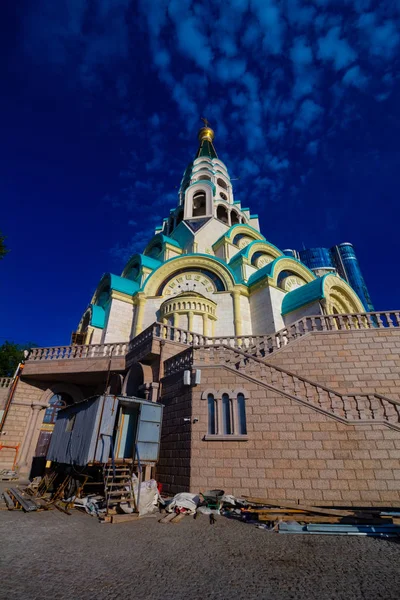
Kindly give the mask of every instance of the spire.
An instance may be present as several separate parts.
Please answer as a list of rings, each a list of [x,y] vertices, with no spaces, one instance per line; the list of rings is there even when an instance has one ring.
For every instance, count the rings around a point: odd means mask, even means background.
[[[198,137],[200,144],[196,155],[196,159],[203,156],[213,159],[218,157],[215,149],[213,144],[213,140],[215,135],[213,129],[209,125],[208,119],[202,118],[204,122],[204,126],[199,130]]]

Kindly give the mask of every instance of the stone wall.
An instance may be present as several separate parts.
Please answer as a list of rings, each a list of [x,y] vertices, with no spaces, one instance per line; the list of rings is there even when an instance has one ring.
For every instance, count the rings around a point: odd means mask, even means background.
[[[29,425],[32,421],[33,415],[32,405],[39,403],[45,389],[47,385],[43,383],[32,383],[19,380],[14,393],[10,407],[5,420],[0,439],[3,444],[14,446],[19,445],[18,454],[18,461],[22,457],[23,443],[28,432]],[[0,451],[0,468],[11,468],[15,457],[15,450],[5,448]]]
[[[103,336],[102,343],[122,342],[130,340],[135,307],[130,303],[114,298],[111,301],[107,322]]]
[[[399,382],[400,378],[400,330],[385,328],[311,333],[293,342],[286,347],[266,357],[267,362],[283,368],[344,393],[378,393],[395,400],[400,400]]]
[[[383,425],[362,422],[358,425],[343,423],[323,411],[313,408],[266,387],[245,376],[224,367],[194,365],[202,369],[202,384],[193,389],[191,414],[200,420],[191,426],[192,454],[190,462],[190,490],[194,492],[206,489],[224,489],[227,493],[241,494],[328,505],[398,505],[400,501],[400,432]],[[217,393],[222,389],[244,388],[248,393],[246,405],[248,439],[229,441],[203,441],[207,430],[207,401],[201,399],[203,391],[213,390]],[[171,447],[171,456],[178,458],[180,450]]]

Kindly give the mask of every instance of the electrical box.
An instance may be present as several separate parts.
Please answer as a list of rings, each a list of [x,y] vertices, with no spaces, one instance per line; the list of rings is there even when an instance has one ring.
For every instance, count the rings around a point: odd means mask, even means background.
[[[184,381],[184,385],[191,385],[191,371],[189,370],[185,370],[184,373],[184,378],[183,376]]]

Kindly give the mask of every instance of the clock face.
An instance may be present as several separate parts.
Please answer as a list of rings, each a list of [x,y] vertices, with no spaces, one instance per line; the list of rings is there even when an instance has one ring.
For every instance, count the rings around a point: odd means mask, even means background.
[[[196,292],[206,296],[212,294],[215,290],[214,284],[208,276],[194,272],[189,272],[177,276],[170,280],[166,285],[164,289],[164,295],[171,296],[177,295],[189,291]]]
[[[293,275],[294,276],[289,276],[283,279],[281,283],[281,287],[286,291],[289,292],[294,290],[304,285],[305,283],[302,279],[298,277]]]

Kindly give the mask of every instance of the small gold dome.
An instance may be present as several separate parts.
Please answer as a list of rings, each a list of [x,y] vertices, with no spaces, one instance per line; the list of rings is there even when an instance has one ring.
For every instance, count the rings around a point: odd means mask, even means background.
[[[210,127],[206,126],[200,129],[198,134],[198,138],[200,142],[204,140],[206,140],[212,142],[214,138],[215,134],[213,130]]]

